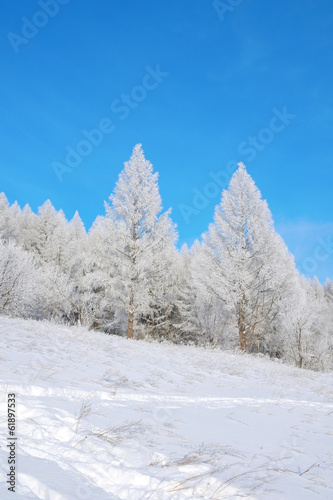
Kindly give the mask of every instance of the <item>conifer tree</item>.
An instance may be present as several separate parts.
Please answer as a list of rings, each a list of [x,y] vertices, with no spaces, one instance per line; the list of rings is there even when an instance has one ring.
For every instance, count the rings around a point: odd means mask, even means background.
[[[164,269],[161,260],[164,251],[168,245],[173,245],[176,238],[175,226],[170,219],[170,210],[161,214],[162,208],[158,185],[158,173],[153,173],[153,168],[151,163],[145,159],[141,144],[137,144],[134,148],[129,161],[124,164],[124,169],[120,174],[114,191],[110,197],[111,205],[106,205],[106,216],[108,220],[109,229],[112,234],[113,248],[109,248],[117,263],[119,284],[118,289],[127,313],[127,338],[133,338],[135,322],[139,320],[140,316],[147,314],[151,311],[151,298],[150,290],[156,287],[156,283],[163,278]]]
[[[228,189],[223,191],[221,204],[216,207],[214,221],[204,239],[206,249],[214,266],[214,280],[207,286],[235,315],[241,350],[265,350],[265,341],[278,315],[282,299],[289,293],[288,280],[294,268],[293,260],[282,240],[274,231],[272,217],[266,201],[261,198],[261,193],[246,170],[244,164],[240,163],[238,169],[232,176]]]

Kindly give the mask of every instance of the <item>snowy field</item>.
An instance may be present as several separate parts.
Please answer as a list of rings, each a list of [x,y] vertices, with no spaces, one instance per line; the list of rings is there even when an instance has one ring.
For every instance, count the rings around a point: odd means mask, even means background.
[[[333,499],[333,375],[299,370],[276,362],[249,356],[232,355],[208,349],[133,341],[76,328],[72,329],[33,321],[13,320],[0,317],[1,398],[0,499],[87,500],[232,499]],[[17,393],[18,478],[16,495],[7,491],[6,476],[8,472],[7,423],[7,393]]]

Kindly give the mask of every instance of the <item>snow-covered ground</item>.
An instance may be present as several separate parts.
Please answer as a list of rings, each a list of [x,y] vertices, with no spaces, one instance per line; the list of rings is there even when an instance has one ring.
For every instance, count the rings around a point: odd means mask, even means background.
[[[269,499],[333,499],[333,375],[303,371],[264,359],[254,357],[227,354],[217,350],[132,341],[99,333],[31,321],[15,320],[0,317],[1,399],[0,498],[59,500],[220,499],[228,498]],[[16,495],[7,491],[6,476],[8,472],[7,423],[7,393],[17,393],[18,479]]]

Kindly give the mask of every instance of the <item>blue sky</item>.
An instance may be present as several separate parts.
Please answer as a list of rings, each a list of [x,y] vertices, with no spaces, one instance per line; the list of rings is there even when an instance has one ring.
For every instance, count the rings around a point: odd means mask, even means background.
[[[333,3],[329,0],[292,0],[288,1],[228,0],[219,2],[191,0],[146,1],[68,0],[17,1],[3,5],[0,27],[1,78],[0,82],[1,120],[0,191],[4,191],[11,203],[17,200],[22,207],[28,202],[35,212],[47,198],[70,219],[77,208],[88,229],[98,214],[104,214],[103,203],[112,191],[119,173],[136,143],[141,142],[146,155],[160,175],[159,182],[164,208],[173,207],[173,218],[179,229],[179,243],[191,243],[206,230],[233,169],[231,162],[243,161],[268,202],[278,230],[295,256],[298,268],[307,275],[333,279],[332,147],[333,99]]]

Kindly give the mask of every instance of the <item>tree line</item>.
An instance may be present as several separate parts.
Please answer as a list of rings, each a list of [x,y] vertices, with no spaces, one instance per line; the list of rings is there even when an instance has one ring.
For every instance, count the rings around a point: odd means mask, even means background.
[[[137,338],[163,339],[177,343],[193,343],[268,355],[273,358],[281,358],[300,367],[322,370],[333,369],[333,283],[328,280],[322,286],[317,279],[310,280],[300,275],[295,266],[294,259],[280,236],[275,232],[271,213],[266,202],[242,162],[232,177],[228,189],[223,191],[220,204],[216,207],[214,218],[207,231],[190,249],[185,244],[179,252],[175,245],[177,238],[176,227],[171,218],[171,210],[163,211],[158,185],[158,176],[138,143],[120,174],[114,190],[105,206],[105,215],[97,217],[88,234],[78,213],[68,223],[62,210],[56,211],[48,199],[35,214],[27,204],[22,211],[16,202],[10,206],[4,194],[0,194],[0,313],[24,318],[45,319],[73,325],[77,324],[107,333]]]

